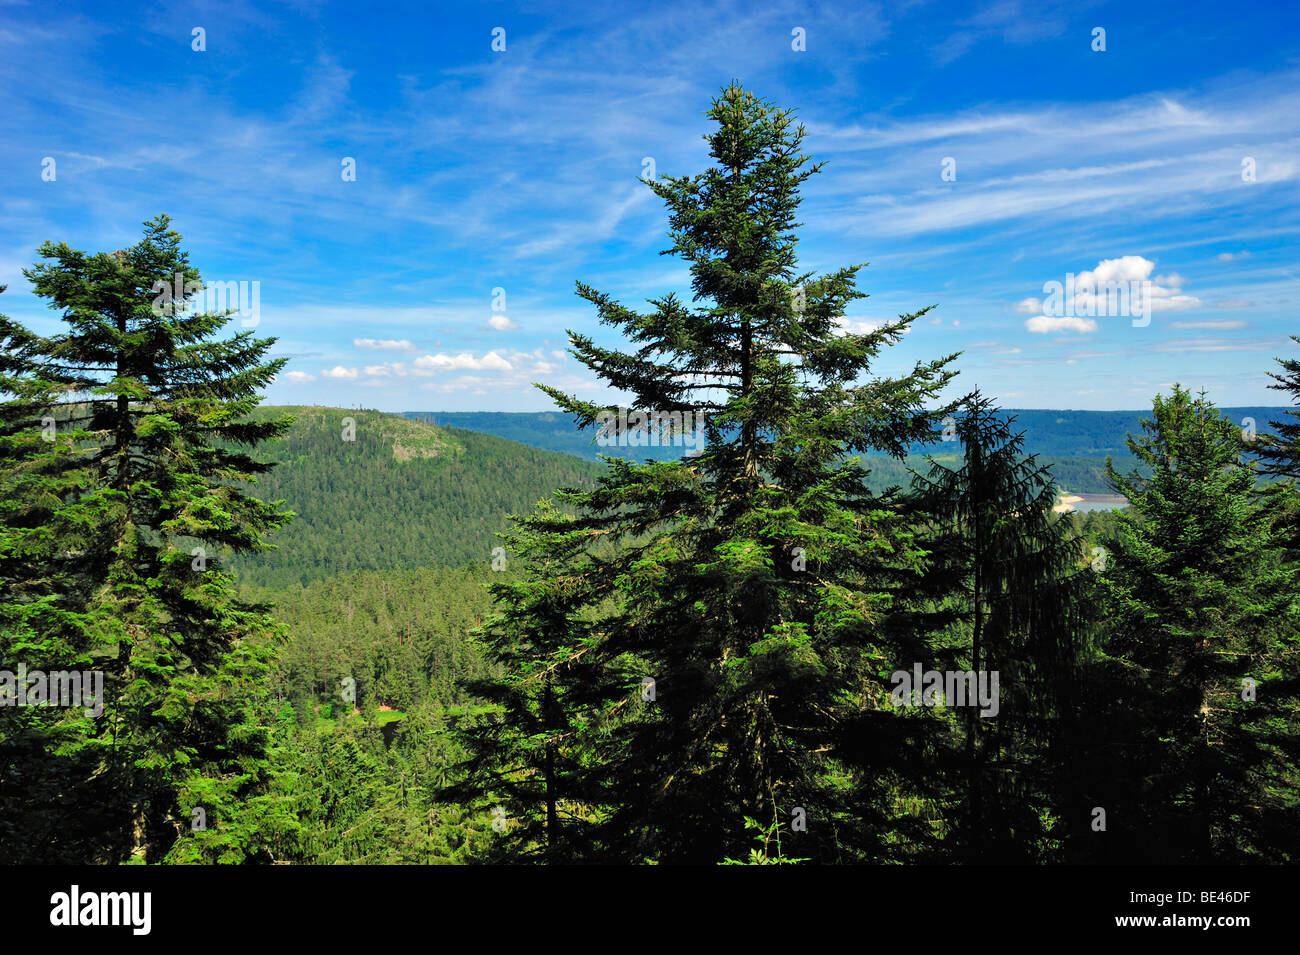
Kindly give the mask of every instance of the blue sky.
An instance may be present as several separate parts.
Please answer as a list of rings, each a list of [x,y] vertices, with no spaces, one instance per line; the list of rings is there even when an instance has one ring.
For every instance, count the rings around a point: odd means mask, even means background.
[[[395,5],[276,3],[49,4],[0,1],[0,285],[0,311],[45,331],[58,324],[20,273],[46,238],[99,252],[135,242],[143,219],[169,212],[206,280],[260,282],[259,333],[278,337],[277,352],[293,359],[268,400],[401,410],[545,410],[551,403],[529,383],[543,380],[589,398],[606,393],[564,350],[568,328],[617,343],[572,288],[581,279],[634,305],[669,291],[689,293],[687,270],[667,256],[663,206],[638,179],[649,156],[660,174],[695,174],[706,164],[703,110],[728,79],[798,113],[809,129],[805,148],[828,166],[806,186],[800,264],[819,271],[867,261],[850,329],[935,303],[939,307],[879,363],[883,373],[959,349],[962,391],[978,386],[1009,407],[1137,409],[1178,380],[1226,406],[1283,402],[1266,377],[1300,331],[1300,42],[1300,5],[1264,3],[674,3]],[[1156,307],[1146,328],[1115,316],[1067,323],[1041,320],[1044,284],[1101,267],[1154,281]],[[356,160],[356,181],[342,180],[343,157]],[[206,51],[192,50],[194,28],[205,30]],[[491,49],[495,27],[505,29],[505,51]],[[955,181],[942,179],[943,159],[955,159]],[[44,158],[55,159],[55,180],[42,179]],[[804,30],[806,50],[791,49],[794,29]],[[1096,27],[1105,29],[1105,52],[1093,50]],[[493,311],[493,289],[505,290],[504,310]]]

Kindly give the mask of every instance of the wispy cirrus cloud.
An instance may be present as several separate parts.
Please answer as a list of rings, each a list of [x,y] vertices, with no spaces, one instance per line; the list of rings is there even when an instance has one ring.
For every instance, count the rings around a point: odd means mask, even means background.
[[[407,340],[375,339],[355,338],[352,343],[354,347],[363,349],[395,351],[415,351],[417,347]]]
[[[358,22],[337,10],[235,3],[195,9],[162,4],[121,19],[74,0],[54,22],[32,5],[0,13],[0,83],[23,92],[0,109],[0,272],[5,312],[47,329],[57,322],[18,274],[47,237],[90,248],[118,248],[137,238],[139,221],[166,208],[205,275],[262,282],[262,332],[297,357],[277,385],[300,399],[342,402],[364,382],[382,407],[404,408],[414,378],[453,398],[480,388],[496,407],[538,407],[531,374],[591,387],[586,371],[554,356],[570,327],[619,343],[572,294],[575,278],[593,283],[633,307],[671,290],[690,298],[690,278],[679,261],[660,258],[667,221],[663,206],[639,180],[648,157],[660,175],[694,174],[708,163],[701,110],[731,76],[801,114],[809,153],[829,163],[804,189],[802,265],[819,270],[870,260],[860,279],[874,316],[941,306],[883,360],[906,363],[959,349],[967,337],[1001,343],[966,354],[963,377],[1006,393],[1008,380],[993,362],[1032,354],[1012,381],[1016,393],[1049,402],[1079,334],[1117,346],[1116,374],[1180,332],[1213,332],[1230,345],[1245,326],[1235,314],[1202,320],[1196,309],[1251,309],[1250,338],[1282,340],[1300,294],[1294,239],[1300,231],[1300,73],[1285,55],[1286,13],[1240,9],[1232,19],[1181,10],[1179,44],[1166,44],[1167,16],[1084,4],[999,1],[960,5],[941,16],[927,3],[658,5],[642,8],[494,7],[510,38],[506,53],[493,54],[482,18],[451,10],[437,18],[438,56],[429,56],[427,20]],[[1046,324],[1032,330],[1007,309],[1071,263],[1092,266],[1129,249],[1159,267],[1149,277],[1169,292],[1152,308],[1180,315],[1145,330]],[[1089,52],[1092,27],[1108,24],[1110,52]],[[208,53],[190,50],[190,26],[207,27]],[[491,290],[508,289],[510,312],[492,312]],[[57,181],[39,178],[44,156],[58,160]],[[792,28],[806,31],[806,51],[791,49]],[[340,177],[343,158],[356,160],[355,182]],[[954,160],[955,180],[940,178],[943,159]],[[1253,356],[1231,367],[1244,382]]]

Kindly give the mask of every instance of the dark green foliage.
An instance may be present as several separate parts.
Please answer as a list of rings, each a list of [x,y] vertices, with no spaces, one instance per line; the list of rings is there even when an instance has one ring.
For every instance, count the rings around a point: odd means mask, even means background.
[[[1130,440],[1131,452],[1149,468],[1150,478],[1112,472],[1113,487],[1134,502],[1135,510],[1120,515],[1116,546],[1101,576],[1107,596],[1102,656],[1093,667],[1089,691],[1094,742],[1082,753],[1081,772],[1091,783],[1094,805],[1106,808],[1110,826],[1102,859],[1113,853],[1156,862],[1292,861],[1300,845],[1297,822],[1296,677],[1300,648],[1296,638],[1295,569],[1285,565],[1273,516],[1265,506],[1271,495],[1259,490],[1240,425],[1226,418],[1208,401],[1177,386],[1169,397],[1158,396],[1143,434]]]
[[[1282,412],[1265,418],[1262,414],[1255,419],[1259,430],[1264,430],[1263,423],[1266,419],[1273,433],[1264,435],[1253,448],[1260,459],[1262,472],[1279,477],[1293,479],[1300,477],[1300,410],[1294,407],[1286,409],[1266,409],[1271,412]],[[1287,393],[1294,402],[1300,401],[1300,359],[1275,359],[1283,372],[1270,372],[1269,377],[1273,379],[1269,388]],[[1300,336],[1290,336],[1293,342],[1300,344]]]
[[[1103,546],[1108,550],[1114,550],[1112,545],[1118,534],[1119,510],[1095,510],[1083,512],[1077,511],[1069,513],[1069,519],[1075,534],[1086,542],[1090,553],[1093,546]]]
[[[487,803],[496,815],[500,834],[486,858],[493,860],[538,858],[553,861],[593,856],[588,824],[610,798],[600,783],[585,772],[590,746],[585,737],[590,724],[602,722],[610,710],[626,704],[626,680],[618,669],[606,669],[599,651],[603,636],[590,603],[596,594],[612,592],[600,582],[601,565],[588,558],[589,536],[545,500],[506,542],[523,570],[491,588],[499,607],[479,633],[499,667],[490,679],[475,680],[470,688],[489,708],[482,718],[464,723],[461,736],[473,755],[463,766],[464,780],[444,793],[445,800]]]
[[[463,757],[451,731],[455,723],[475,720],[483,705],[467,696],[464,688],[492,672],[470,634],[492,609],[487,584],[497,575],[484,564],[466,569],[437,568],[352,574],[303,587],[257,593],[276,596],[276,615],[284,622],[289,641],[270,678],[271,701],[281,714],[275,763],[275,797],[292,809],[297,828],[274,847],[277,860],[310,863],[426,864],[464,861],[498,843],[487,810],[471,816],[444,793],[457,778],[455,766]],[[353,680],[353,699],[343,698],[344,678]]]
[[[968,400],[952,423],[952,434],[964,449],[959,467],[936,462],[915,480],[912,504],[927,530],[923,537],[928,553],[922,580],[906,580],[897,604],[912,608],[902,616],[918,629],[915,656],[899,661],[899,669],[910,670],[914,659],[926,669],[995,672],[1000,676],[997,714],[985,718],[973,704],[953,716],[964,725],[963,757],[947,760],[957,771],[960,812],[950,838],[956,853],[978,862],[1050,862],[1055,835],[1051,822],[1059,813],[1068,758],[1064,751],[1077,702],[1073,676],[1089,630],[1082,552],[1069,523],[1054,516],[1055,490],[1051,471],[1023,451],[1024,436],[985,399],[977,395]]]
[[[257,597],[274,601],[276,616],[285,623],[289,638],[270,679],[270,690],[278,701],[307,697],[314,706],[338,701],[343,677],[354,679],[357,705],[384,705],[403,712],[429,700],[443,707],[466,705],[465,682],[486,676],[489,672],[476,645],[467,636],[484,622],[491,609],[488,586],[497,576],[485,562],[463,569],[433,567],[407,571],[361,572],[302,587],[253,589]]]
[[[520,705],[538,725],[508,747],[478,750],[534,775],[548,739],[564,738],[569,769],[557,785],[583,798],[586,811],[568,841],[582,857],[629,861],[716,862],[749,849],[746,817],[785,824],[802,807],[812,820],[798,853],[835,858],[834,817],[848,808],[844,771],[835,765],[831,712],[868,705],[861,688],[876,668],[871,639],[884,608],[872,589],[885,564],[916,559],[905,527],[868,489],[865,470],[846,451],[896,454],[932,433],[934,414],[924,409],[950,379],[945,360],[920,365],[903,378],[854,383],[883,348],[898,339],[920,312],[865,335],[840,335],[836,322],[857,298],[854,266],[818,278],[796,271],[794,227],[799,185],[818,170],[799,152],[803,131],[784,113],[731,85],[709,110],[718,128],[707,137],[715,165],[700,176],[651,183],[668,207],[673,251],[690,263],[697,308],[669,294],[638,314],[580,283],[578,292],[637,347],[632,353],[602,348],[586,335],[570,332],[574,354],[612,387],[633,393],[640,410],[704,413],[709,441],[700,457],[639,465],[612,458],[597,490],[560,493],[561,511],[542,510],[522,524],[528,550],[550,555],[544,578],[504,596],[509,625],[530,635],[529,660],[507,659],[522,676],[549,665],[547,680]],[[589,425],[608,409],[544,387],[563,410]],[[610,541],[609,552],[596,554],[584,543]]]
[[[286,821],[266,800],[269,732],[264,681],[277,628],[262,606],[240,599],[218,555],[253,553],[290,515],[244,491],[267,468],[246,450],[286,431],[287,418],[249,422],[261,389],[284,365],[264,358],[274,339],[256,339],[247,331],[223,336],[228,314],[197,314],[176,300],[160,315],[156,285],[199,280],[166,216],[159,216],[130,250],[93,255],[48,242],[39,251],[46,261],[25,272],[38,294],[61,312],[67,331],[44,337],[6,319],[0,321],[0,386],[12,397],[3,407],[3,507],[0,543],[0,661],[6,669],[96,669],[105,673],[104,713],[96,720],[76,709],[20,707],[0,710],[0,741],[6,755],[2,816],[24,823],[3,833],[10,858],[47,861],[163,859],[200,805],[223,831],[210,856],[230,862],[255,855]]]

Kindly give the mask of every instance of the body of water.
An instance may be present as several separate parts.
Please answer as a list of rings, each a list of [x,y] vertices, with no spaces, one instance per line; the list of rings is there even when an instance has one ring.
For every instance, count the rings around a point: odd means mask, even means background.
[[[1123,496],[1103,494],[1074,494],[1063,492],[1063,503],[1067,503],[1071,510],[1081,512],[1121,509],[1129,505],[1129,501]]]
[[[1125,499],[1119,501],[1097,500],[1086,500],[1078,502],[1074,502],[1072,506],[1074,510],[1080,512],[1121,509],[1128,506],[1129,502]]]

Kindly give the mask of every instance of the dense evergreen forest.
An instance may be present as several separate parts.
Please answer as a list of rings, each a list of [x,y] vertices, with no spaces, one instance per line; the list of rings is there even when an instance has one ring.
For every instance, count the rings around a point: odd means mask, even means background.
[[[1299,410],[1270,413],[1257,432],[1179,385],[1159,396],[1111,456],[1044,454],[1019,423],[958,377],[960,355],[937,355],[891,377],[874,367],[928,307],[861,334],[845,334],[837,322],[862,293],[858,264],[817,275],[799,270],[796,254],[800,186],[822,168],[802,153],[803,129],[790,114],[732,84],[710,104],[707,170],[648,183],[669,212],[669,250],[690,266],[695,300],[665,294],[640,313],[581,281],[576,289],[611,335],[570,332],[572,355],[638,407],[705,414],[709,442],[699,456],[590,462],[454,427],[364,410],[260,406],[263,389],[285,368],[272,339],[230,328],[230,315],[154,310],[156,281],[200,277],[166,215],[150,221],[134,247],[95,255],[50,241],[26,275],[64,324],[47,336],[0,316],[0,672],[0,858],[12,862],[179,863],[1262,863],[1300,860],[1300,361],[1281,360],[1271,382]],[[26,684],[13,674],[102,673],[101,712]],[[1123,494],[1132,506],[1113,513],[1054,514],[1058,487]],[[611,408],[541,384],[563,420],[593,427]]]

